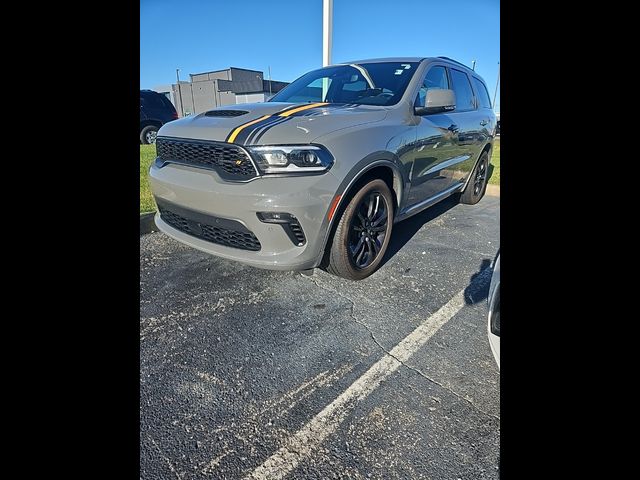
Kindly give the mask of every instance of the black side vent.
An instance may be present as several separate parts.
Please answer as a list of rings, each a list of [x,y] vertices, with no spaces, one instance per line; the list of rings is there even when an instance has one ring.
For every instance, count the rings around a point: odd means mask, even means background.
[[[269,223],[280,224],[287,235],[294,245],[299,246],[303,246],[306,242],[306,238],[302,228],[297,218],[291,214],[283,212],[256,212],[257,216],[259,220],[265,223]]]
[[[304,233],[301,226],[296,219],[288,224],[282,224],[286,231],[288,225],[289,229],[294,238],[298,241],[294,242],[299,246],[303,246],[306,241]]]
[[[250,113],[248,111],[238,110],[213,110],[205,113],[205,116],[212,117],[236,117]]]

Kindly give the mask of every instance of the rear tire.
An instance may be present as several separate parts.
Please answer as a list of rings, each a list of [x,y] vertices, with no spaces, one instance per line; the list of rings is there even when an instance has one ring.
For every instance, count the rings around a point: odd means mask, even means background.
[[[140,133],[140,140],[142,144],[153,144],[155,143],[158,130],[159,130],[157,126],[153,125],[149,125],[144,127]]]
[[[375,179],[365,184],[352,198],[340,218],[332,240],[327,271],[335,275],[351,280],[362,280],[376,271],[382,260],[389,244],[393,224],[394,212],[393,197],[389,188],[383,180]]]
[[[460,196],[460,203],[472,205],[477,203],[481,200],[485,193],[488,181],[489,157],[486,151],[481,154],[481,156],[472,172],[468,183],[464,190]]]

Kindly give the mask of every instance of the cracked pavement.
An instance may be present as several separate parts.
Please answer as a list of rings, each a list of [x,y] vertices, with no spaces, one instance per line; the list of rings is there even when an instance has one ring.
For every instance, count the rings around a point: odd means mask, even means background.
[[[395,226],[387,259],[379,272],[361,282],[348,282],[318,270],[311,278],[298,273],[261,270],[213,257],[178,243],[158,232],[140,237],[140,429],[140,475],[142,479],[243,478],[286,443],[288,439],[424,321],[464,288],[466,305],[368,396],[360,399],[334,433],[300,463],[286,478],[470,479],[499,477],[499,374],[489,347],[486,332],[486,297],[491,270],[486,270],[499,247],[499,197],[486,197],[476,206],[458,205],[451,199]]]

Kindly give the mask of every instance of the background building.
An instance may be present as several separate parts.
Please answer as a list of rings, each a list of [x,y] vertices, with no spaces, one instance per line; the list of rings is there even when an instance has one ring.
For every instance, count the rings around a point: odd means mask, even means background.
[[[266,101],[270,95],[277,93],[289,83],[265,80],[261,71],[232,67],[227,69],[194,74],[190,74],[190,82],[182,81],[178,84],[170,84],[157,86],[154,90],[159,93],[163,94],[173,103],[180,117],[192,114],[198,114],[219,106],[246,103]]]

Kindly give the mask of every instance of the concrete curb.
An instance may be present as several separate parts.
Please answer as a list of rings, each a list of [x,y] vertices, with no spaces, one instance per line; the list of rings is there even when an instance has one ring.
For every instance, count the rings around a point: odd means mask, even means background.
[[[486,190],[486,195],[500,197],[500,186],[498,185],[494,185],[488,184]]]
[[[157,227],[154,220],[155,212],[151,212],[145,213],[140,214],[140,236],[148,233],[159,231]]]

